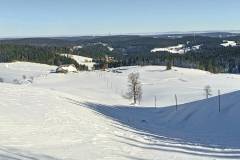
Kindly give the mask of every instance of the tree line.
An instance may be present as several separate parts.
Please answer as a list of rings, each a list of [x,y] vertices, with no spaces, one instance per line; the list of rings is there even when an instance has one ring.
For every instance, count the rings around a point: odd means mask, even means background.
[[[186,54],[174,54],[166,52],[162,52],[142,54],[138,54],[123,56],[116,56],[117,60],[113,62],[109,62],[108,66],[111,67],[129,66],[138,65],[142,66],[149,65],[163,65],[168,67],[166,68],[171,68],[171,66],[174,66],[186,68],[191,68],[203,70],[208,71],[212,73],[240,73],[240,47],[202,47],[200,50],[196,51],[187,52]],[[106,62],[102,61],[98,61],[98,63],[102,64]]]
[[[0,44],[0,62],[26,61],[47,64],[52,65],[73,64],[80,70],[87,70],[87,66],[80,65],[74,60],[70,58],[59,55],[62,53],[68,53],[90,57],[94,58],[94,61],[97,62],[96,69],[100,69],[108,67],[112,68],[113,67],[127,66],[138,65],[142,66],[147,65],[166,65],[169,69],[172,66],[200,69],[214,73],[240,73],[240,47],[224,47],[213,45],[203,45],[200,50],[192,51],[188,52],[185,54],[173,54],[166,52],[158,52],[154,53],[148,52],[136,54],[124,54],[116,50],[112,52],[106,49],[106,47],[100,45],[90,46],[80,50],[71,52],[71,47],[38,46],[23,45],[9,44]],[[107,55],[114,57],[115,60],[106,62],[105,57]]]
[[[70,58],[63,56],[60,55],[60,53],[64,53],[68,52],[68,49],[63,47],[55,47],[43,46],[45,47],[37,46],[22,45],[8,44],[0,44],[0,62],[6,62],[23,61],[53,65],[57,65],[57,66],[65,64],[74,64],[78,70],[87,70],[87,67],[83,65],[79,65],[76,61]]]

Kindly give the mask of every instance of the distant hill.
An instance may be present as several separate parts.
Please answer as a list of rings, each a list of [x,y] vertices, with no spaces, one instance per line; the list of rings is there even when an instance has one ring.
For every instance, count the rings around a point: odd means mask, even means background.
[[[0,40],[0,51],[1,55],[0,60],[4,62],[15,60],[29,60],[32,56],[35,62],[39,62],[39,58],[44,59],[44,63],[48,64],[52,64],[56,56],[52,57],[51,63],[45,60],[51,55],[69,53],[81,56],[90,57],[99,63],[105,63],[105,56],[107,55],[115,59],[109,66],[111,67],[135,65],[166,65],[170,60],[172,65],[180,67],[195,68],[205,70],[216,73],[219,72],[240,73],[240,33],[224,32],[196,32],[194,33],[179,33],[144,35],[123,35],[101,36],[57,37],[33,38],[11,39]],[[221,45],[227,41],[232,41],[233,46]],[[168,50],[175,46],[181,46],[181,48],[174,48],[181,51],[170,51]],[[13,54],[13,47],[14,49],[14,54],[10,57],[6,55]],[[46,50],[46,48],[50,48],[50,52]],[[48,54],[45,56],[42,57],[42,54]],[[23,48],[31,48],[27,50]],[[38,53],[38,57],[34,56]],[[43,50],[40,53],[39,50]]]
[[[222,32],[193,32],[191,33],[160,34],[140,35],[124,35],[102,36],[83,36],[61,37],[45,37],[37,38],[39,37],[33,38],[19,38],[13,39],[15,38],[7,39],[0,39],[1,44],[9,44],[27,45],[48,46],[67,46],[83,44],[90,43],[99,42],[103,42],[110,43],[116,45],[119,43],[127,43],[132,44],[134,40],[136,43],[139,42],[144,42],[144,44],[154,45],[158,44],[160,45],[164,45],[164,43],[170,43],[175,40],[180,41],[185,40],[187,36],[191,41],[191,38],[196,37],[203,37],[200,39],[205,39],[206,43],[208,42],[208,37],[219,39],[229,38],[233,38],[240,37],[240,33]]]

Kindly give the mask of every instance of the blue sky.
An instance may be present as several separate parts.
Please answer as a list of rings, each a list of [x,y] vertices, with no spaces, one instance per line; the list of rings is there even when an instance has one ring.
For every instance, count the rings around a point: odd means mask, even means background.
[[[46,36],[70,36],[79,35],[112,34],[137,33],[160,32],[183,31],[227,30],[240,30],[240,0],[0,0],[0,37],[23,37]]]

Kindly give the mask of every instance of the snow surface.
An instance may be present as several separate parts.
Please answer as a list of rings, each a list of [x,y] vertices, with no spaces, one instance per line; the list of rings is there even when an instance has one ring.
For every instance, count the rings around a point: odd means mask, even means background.
[[[240,92],[238,92],[240,76],[228,74],[213,74],[203,71],[191,69],[175,68],[167,72],[164,67],[158,66],[136,67],[125,67],[103,71],[97,71],[63,74],[49,73],[56,66],[49,66],[29,63],[0,64],[0,71],[7,76],[7,71],[14,78],[25,73],[34,76],[34,82],[29,85],[19,85],[0,83],[1,90],[0,95],[1,99],[0,116],[0,159],[29,160],[35,159],[52,160],[60,159],[71,160],[113,159],[120,160],[130,159],[143,160],[149,160],[153,159],[160,160],[173,159],[180,160],[221,159],[240,159],[240,130],[238,126],[240,110],[239,105]],[[137,106],[128,106],[131,102],[122,96],[127,90],[127,74],[139,71],[143,88],[143,99],[141,104]],[[220,114],[218,110],[218,98],[214,97],[219,89],[226,94],[221,97],[222,106]],[[213,96],[206,100],[203,89],[207,85],[211,85]],[[174,94],[178,95],[179,104],[178,111],[175,110]],[[154,96],[157,96],[157,108],[154,107]]]
[[[71,58],[75,60],[78,64],[87,66],[89,70],[91,70],[95,67],[93,66],[97,63],[94,63],[92,58],[90,58],[82,56],[67,54],[62,54],[63,56]]]
[[[33,77],[36,78],[40,76],[47,76],[50,72],[55,71],[57,67],[56,66],[52,66],[41,64],[32,63],[26,62],[17,62],[13,63],[0,63],[0,78],[1,78],[7,83],[13,83],[14,80],[23,81],[23,75],[25,75],[27,79],[29,79]]]
[[[83,48],[80,44],[79,46],[73,46],[73,50],[77,50]]]
[[[153,52],[167,52],[175,54],[184,54],[192,50],[199,50],[201,46],[202,45],[198,45],[191,47],[193,48],[187,47],[183,44],[178,44],[180,45],[174,46],[163,48],[155,48],[150,51]]]
[[[222,41],[225,43],[220,44],[225,47],[229,47],[229,46],[233,47],[237,46],[237,43],[235,41],[231,41],[226,40]]]
[[[107,47],[109,51],[113,51],[114,49],[114,48],[107,46],[109,47]]]
[[[95,45],[99,45],[99,44],[103,46],[108,48],[109,51],[113,51],[115,49],[113,48],[109,45],[110,44],[99,42],[98,43],[94,43]]]
[[[200,49],[202,45],[195,45],[197,46],[193,46],[192,49],[195,50],[199,50]]]

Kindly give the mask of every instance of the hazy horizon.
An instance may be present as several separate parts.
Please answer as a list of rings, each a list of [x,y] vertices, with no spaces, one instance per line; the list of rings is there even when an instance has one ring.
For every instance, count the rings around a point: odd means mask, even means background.
[[[82,34],[64,35],[46,35],[28,36],[11,36],[1,37],[0,35],[0,39],[7,39],[30,38],[53,38],[70,37],[81,37],[102,36],[122,36],[127,35],[132,36],[136,35],[137,36],[143,36],[160,35],[177,34],[175,35],[187,34],[191,34],[212,33],[218,33],[216,32],[223,33],[240,33],[240,30],[204,30],[200,31],[178,31],[160,32],[154,32],[136,33],[120,33],[102,34]]]

